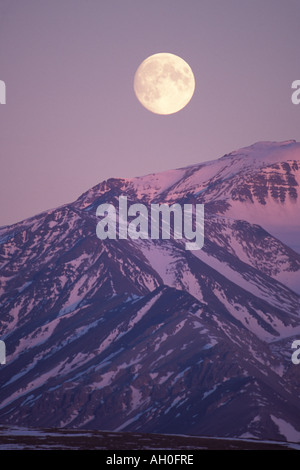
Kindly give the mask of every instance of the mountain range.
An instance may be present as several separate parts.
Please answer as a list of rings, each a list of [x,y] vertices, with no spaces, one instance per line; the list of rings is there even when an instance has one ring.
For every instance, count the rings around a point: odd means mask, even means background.
[[[44,428],[73,428],[124,432],[185,434],[189,435],[300,441],[300,367],[291,362],[293,340],[300,339],[300,142],[259,142],[214,160],[160,173],[128,179],[112,178],[100,183],[82,195],[75,201],[18,223],[0,228],[0,339],[6,342],[6,364],[0,366],[0,424]],[[126,195],[129,203],[205,204],[204,248],[194,251],[185,250],[184,240],[172,239],[99,240],[96,235],[97,207],[105,203],[117,205],[119,195]]]

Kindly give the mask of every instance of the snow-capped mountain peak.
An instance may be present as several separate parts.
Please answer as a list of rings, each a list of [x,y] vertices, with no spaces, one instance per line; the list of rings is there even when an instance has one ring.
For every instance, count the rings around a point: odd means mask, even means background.
[[[91,428],[122,431],[181,432],[190,434],[285,439],[283,422],[295,439],[299,439],[299,372],[290,360],[292,339],[300,335],[300,255],[296,252],[299,235],[300,144],[292,141],[282,143],[262,142],[233,152],[217,160],[156,174],[128,179],[109,179],[89,190],[76,201],[1,230],[0,339],[6,341],[7,361],[0,371],[0,422],[17,425]],[[191,252],[185,250],[183,242],[175,239],[99,240],[96,235],[96,207],[103,202],[114,203],[122,193],[131,202],[200,203],[205,205],[205,242],[202,250]]]

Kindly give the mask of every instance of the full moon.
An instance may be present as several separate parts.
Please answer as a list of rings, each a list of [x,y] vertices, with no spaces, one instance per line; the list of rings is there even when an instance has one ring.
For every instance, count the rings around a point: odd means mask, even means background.
[[[195,88],[195,81],[193,73],[189,65],[180,57],[170,53],[157,53],[146,58],[140,65],[135,73],[134,82],[134,90],[137,98],[144,107],[153,113],[166,115],[176,113],[187,105],[193,96]]]

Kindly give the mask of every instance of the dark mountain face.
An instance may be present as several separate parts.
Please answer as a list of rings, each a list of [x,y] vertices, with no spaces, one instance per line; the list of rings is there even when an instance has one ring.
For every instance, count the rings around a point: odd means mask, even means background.
[[[298,234],[300,144],[289,142],[284,144],[261,143],[226,156],[213,162],[131,180],[112,179],[97,185],[73,203],[0,230],[1,244],[0,339],[5,341],[7,352],[6,365],[0,365],[0,423],[38,427],[59,427],[164,433],[180,433],[213,436],[300,440],[300,367],[291,362],[293,339],[300,339],[300,255],[287,242],[288,228]],[[205,242],[202,250],[190,251],[185,249],[184,239],[154,240],[150,239],[100,240],[96,235],[98,204],[109,203],[117,206],[119,195],[126,195],[129,203],[180,203],[205,204]]]

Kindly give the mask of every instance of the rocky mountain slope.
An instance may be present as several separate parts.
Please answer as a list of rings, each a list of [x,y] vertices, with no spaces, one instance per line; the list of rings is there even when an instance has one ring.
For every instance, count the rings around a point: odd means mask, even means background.
[[[291,360],[293,339],[300,339],[300,263],[299,228],[300,144],[291,141],[280,143],[262,142],[207,163],[133,179],[109,179],[92,188],[72,203],[0,230],[1,283],[0,288],[0,339],[6,341],[7,364],[0,367],[0,423],[24,426],[97,429],[103,430],[171,433],[300,441],[300,369]],[[129,203],[194,203],[205,204],[205,242],[202,251],[185,250],[184,240],[131,240],[99,240],[96,235],[96,208],[103,203],[117,204],[119,195],[126,195]]]

